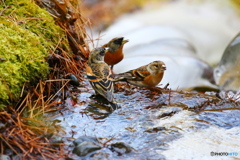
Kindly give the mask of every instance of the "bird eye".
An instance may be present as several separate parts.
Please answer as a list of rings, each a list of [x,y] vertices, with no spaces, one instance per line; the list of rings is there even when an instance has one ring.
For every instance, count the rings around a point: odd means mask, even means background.
[[[124,37],[119,37],[121,38],[118,38],[115,40],[114,41],[115,44],[120,45],[122,44],[123,38]]]
[[[154,68],[157,69],[158,67],[158,65],[154,65]]]

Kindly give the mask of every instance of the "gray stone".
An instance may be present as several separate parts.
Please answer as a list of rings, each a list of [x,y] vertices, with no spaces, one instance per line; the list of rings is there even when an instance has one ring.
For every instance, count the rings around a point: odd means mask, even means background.
[[[93,142],[87,141],[85,141],[79,144],[73,149],[73,153],[77,154],[79,156],[85,156],[90,153],[97,150],[101,149],[101,146],[96,144]]]

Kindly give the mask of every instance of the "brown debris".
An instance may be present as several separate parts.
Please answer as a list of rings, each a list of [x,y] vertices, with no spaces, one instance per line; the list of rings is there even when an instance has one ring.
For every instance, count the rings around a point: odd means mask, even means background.
[[[10,156],[18,155],[22,159],[62,159],[67,158],[67,154],[63,147],[65,145],[61,142],[57,143],[51,143],[51,137],[57,136],[62,131],[59,125],[55,122],[51,121],[51,117],[45,117],[47,112],[53,112],[61,109],[58,104],[61,104],[66,96],[67,85],[70,80],[65,78],[68,74],[74,74],[81,82],[83,79],[83,72],[85,68],[85,64],[88,57],[89,50],[87,45],[85,42],[86,32],[84,27],[87,22],[82,17],[80,13],[79,0],[65,0],[59,1],[55,0],[51,1],[43,0],[36,0],[37,4],[46,8],[55,19],[58,24],[64,29],[68,38],[70,48],[74,54],[69,53],[68,50],[62,47],[62,42],[60,39],[59,43],[50,54],[47,60],[51,68],[51,73],[48,80],[42,81],[40,80],[36,87],[30,86],[24,86],[22,91],[27,90],[26,94],[22,93],[21,100],[14,106],[8,106],[8,110],[4,111],[0,111],[0,154],[7,154],[7,149],[13,150],[14,154]]]
[[[87,47],[84,39],[86,36],[86,32],[84,27],[88,24],[88,20],[87,22],[82,16],[80,10],[80,2],[77,0],[51,0],[53,1],[45,0],[35,0],[38,5],[46,9],[55,19],[55,20],[59,25],[61,27],[65,30],[69,41],[69,44],[74,54],[77,55],[86,60],[89,52],[85,52],[88,51],[88,47]]]
[[[17,155],[22,159],[35,159],[40,157],[44,159],[57,159],[67,157],[63,151],[63,144],[59,143],[54,144],[48,142],[50,141],[47,135],[54,134],[58,133],[61,129],[56,125],[54,123],[48,124],[50,121],[47,123],[41,119],[39,119],[44,113],[49,112],[55,110],[51,106],[57,103],[55,102],[50,102],[51,98],[44,102],[42,91],[42,88],[44,88],[41,83],[35,88],[35,92],[29,92],[17,110],[12,108],[8,112],[4,111],[0,112],[0,122],[5,125],[0,129],[0,139],[1,153],[5,153],[5,149],[9,148]],[[37,96],[39,98],[33,103],[33,97]],[[58,146],[57,149],[52,146]],[[28,115],[24,118],[23,115]]]

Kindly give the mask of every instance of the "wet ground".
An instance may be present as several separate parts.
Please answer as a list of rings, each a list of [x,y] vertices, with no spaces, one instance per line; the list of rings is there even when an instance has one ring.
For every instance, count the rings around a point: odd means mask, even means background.
[[[152,90],[137,88],[133,86],[129,86],[124,83],[116,84],[117,89],[115,96],[117,102],[120,108],[111,113],[109,106],[103,99],[93,96],[94,92],[88,85],[82,88],[73,89],[66,100],[64,108],[60,111],[61,115],[56,118],[65,131],[62,139],[66,145],[66,150],[69,150],[70,158],[77,159],[130,159],[198,159],[211,158],[211,152],[237,152],[238,156],[228,156],[228,158],[239,158],[240,154],[238,148],[240,148],[240,107],[238,98],[233,99],[229,94],[222,93],[218,96],[213,92],[206,94],[194,92],[178,91],[172,91],[169,89],[165,89],[161,92],[159,88]]]

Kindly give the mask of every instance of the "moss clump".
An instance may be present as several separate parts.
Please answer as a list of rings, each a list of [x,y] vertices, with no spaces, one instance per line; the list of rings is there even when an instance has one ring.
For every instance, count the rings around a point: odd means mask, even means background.
[[[40,38],[35,35],[27,30],[22,29],[21,27],[10,22],[5,21],[1,17],[0,31],[1,29],[0,38],[0,56],[6,59],[6,61],[0,62],[0,75],[1,79],[0,88],[1,90],[0,95],[0,99],[8,100],[9,98],[14,99],[18,97],[24,82],[28,82],[32,80],[37,77],[39,78],[46,77],[46,73],[48,73],[48,66],[44,59],[46,56],[47,51],[41,43]]]
[[[65,35],[64,36],[64,31],[57,25],[56,25],[54,20],[49,14],[47,11],[41,8],[37,5],[31,0],[17,0],[19,1],[11,0],[6,0],[3,7],[0,6],[0,10],[4,9],[3,16],[5,16],[12,21],[23,28],[33,33],[40,38],[41,41],[45,47],[55,47],[55,46]]]
[[[17,100],[21,92],[22,86],[26,83],[35,81],[46,78],[48,71],[48,65],[45,61],[45,59],[50,50],[55,48],[62,39],[66,39],[64,32],[59,26],[55,25],[52,17],[43,9],[39,8],[33,1],[25,0],[13,1],[7,0],[0,4],[1,15],[0,20],[0,58],[6,59],[6,61],[0,61],[0,109],[5,105]]]

